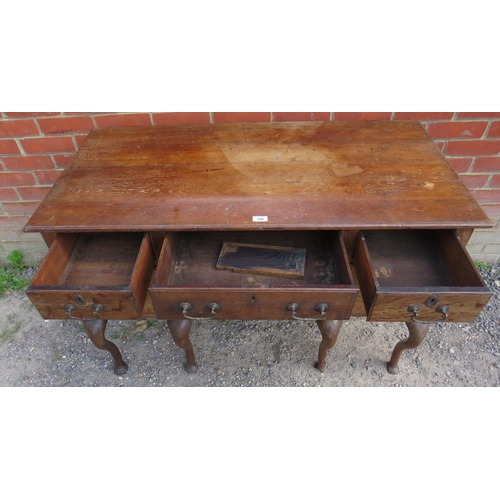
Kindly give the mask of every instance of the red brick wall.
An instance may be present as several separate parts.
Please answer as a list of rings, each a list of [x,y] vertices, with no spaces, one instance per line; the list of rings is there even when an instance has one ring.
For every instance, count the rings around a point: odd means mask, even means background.
[[[146,125],[266,121],[325,120],[382,120],[419,119],[495,224],[495,228],[490,230],[476,230],[468,246],[473,258],[493,263],[500,260],[500,113],[448,112],[382,112],[376,113],[351,112],[328,112],[308,113],[304,112],[192,113],[29,113],[2,112],[0,118],[0,262],[5,262],[5,258],[10,251],[18,249],[24,252],[28,263],[38,263],[47,250],[38,234],[23,234],[21,229],[67,164],[90,130],[95,127]]]

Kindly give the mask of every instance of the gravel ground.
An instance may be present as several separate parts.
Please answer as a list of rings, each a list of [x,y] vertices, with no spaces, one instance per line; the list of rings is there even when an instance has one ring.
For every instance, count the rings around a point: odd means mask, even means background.
[[[396,342],[408,335],[404,323],[371,323],[362,318],[354,318],[344,323],[337,344],[328,354],[326,370],[322,374],[313,367],[321,338],[315,322],[270,321],[194,321],[191,336],[199,367],[197,374],[188,374],[183,370],[184,352],[175,346],[164,321],[109,321],[105,336],[117,344],[130,369],[123,377],[114,375],[111,355],[95,348],[85,334],[80,321],[43,320],[22,292],[13,292],[0,299],[0,386],[70,386],[79,387],[102,386],[174,386],[178,387],[245,386],[297,387],[301,386],[346,387],[412,386],[419,387],[435,386],[458,387],[476,386],[497,387],[500,381],[500,264],[480,272],[495,295],[473,324],[433,324],[426,339],[418,349],[404,352],[400,362],[401,373],[397,375],[388,374],[385,366]],[[31,277],[35,270],[27,269],[26,276]]]

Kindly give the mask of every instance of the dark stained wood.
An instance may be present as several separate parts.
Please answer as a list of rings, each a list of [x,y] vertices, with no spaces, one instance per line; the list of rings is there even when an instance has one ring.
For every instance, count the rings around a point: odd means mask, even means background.
[[[228,242],[224,242],[216,265],[217,269],[242,273],[268,275],[289,278],[302,278],[304,274],[306,255],[306,250],[297,248],[268,245]]]
[[[456,322],[469,322],[475,319],[492,295],[475,268],[456,232],[450,230],[436,231],[364,231],[360,232],[355,254],[355,267],[368,317],[370,321],[412,321],[413,313],[407,309],[413,305],[419,306],[418,321],[438,321],[442,316],[435,308],[445,305],[449,308],[447,321]],[[424,304],[431,295],[439,295],[439,302],[431,307]]]
[[[430,326],[429,324],[410,323],[406,323],[409,332],[409,336],[397,343],[394,349],[390,360],[387,366],[388,372],[392,374],[398,374],[400,370],[398,366],[399,360],[401,355],[404,350],[415,349],[423,342],[429,330]]]
[[[117,375],[124,375],[128,370],[128,365],[124,362],[121,354],[117,346],[112,342],[105,338],[105,329],[107,324],[107,320],[89,320],[83,322],[84,329],[89,338],[97,348],[108,351],[112,355],[114,363],[114,373]]]
[[[185,371],[189,373],[195,373],[198,369],[198,365],[196,364],[193,346],[189,338],[189,334],[191,329],[192,321],[187,319],[183,319],[181,320],[171,320],[167,321],[167,325],[171,333],[173,339],[177,346],[184,350],[186,354],[186,362],[184,366]]]
[[[325,320],[348,319],[358,291],[354,286],[343,243],[337,231],[286,231],[269,233],[257,232],[205,232],[167,233],[162,253],[159,260],[154,285],[149,289],[158,319],[183,319],[180,303],[187,302],[192,306],[188,316],[199,318],[211,317],[208,305],[215,302],[220,306],[215,318],[224,319],[292,319],[289,303],[299,303],[299,317],[318,317],[317,304],[324,303],[328,304]],[[242,274],[216,268],[217,258],[223,242],[227,240],[241,241],[243,237],[252,243],[259,244],[263,241],[277,245],[281,243],[292,248],[305,248],[307,253],[306,267],[303,278],[293,279],[267,275]]]
[[[176,344],[186,351],[186,371],[195,372],[197,367],[189,335],[193,318],[242,319],[317,319],[322,338],[316,368],[324,370],[328,350],[335,345],[342,321],[354,315],[367,316],[370,321],[406,321],[410,336],[396,346],[387,369],[395,373],[402,350],[419,346],[430,326],[419,321],[443,321],[444,315],[435,306],[448,306],[446,321],[473,321],[491,296],[464,247],[476,227],[492,227],[491,222],[418,121],[334,122],[225,124],[190,126],[127,127],[93,130],[23,230],[40,232],[50,249],[27,294],[44,318],[83,318],[85,330],[97,348],[108,350],[115,360],[115,373],[122,374],[128,369],[115,345],[103,337],[107,319],[165,318]],[[306,257],[303,272],[295,277],[233,272],[216,267],[223,243],[305,249]],[[439,295],[438,303],[431,307],[427,301],[432,294]],[[328,307],[323,317],[321,303]]]
[[[389,228],[458,228],[491,227],[491,222],[418,122],[414,121],[385,121],[381,122],[338,122],[219,124],[187,126],[128,127],[93,130],[47,196],[27,223],[25,230],[57,232],[90,231],[237,230]],[[253,222],[254,216],[267,216],[268,222]]]
[[[319,347],[318,360],[315,366],[319,371],[323,372],[326,365],[326,358],[328,351],[335,346],[339,334],[342,321],[325,321],[321,320],[316,322],[322,336],[322,341]]]

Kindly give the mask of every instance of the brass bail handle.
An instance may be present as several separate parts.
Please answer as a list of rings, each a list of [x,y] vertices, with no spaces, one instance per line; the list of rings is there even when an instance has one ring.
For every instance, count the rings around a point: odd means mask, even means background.
[[[419,320],[417,319],[420,308],[418,305],[413,305],[408,307],[407,311],[413,313],[411,320],[414,322],[422,324],[430,324],[437,323],[447,320],[449,307],[444,305],[440,306],[435,309],[436,312],[442,314],[441,318],[436,320],[426,321]]]
[[[81,320],[85,318],[79,318],[72,316],[72,312],[77,310],[77,307],[72,304],[68,303],[66,305],[65,303],[66,314],[68,318],[73,319],[77,319]],[[100,319],[100,313],[103,309],[103,306],[100,304],[93,304],[92,307],[94,315],[99,319]]]
[[[323,320],[326,316],[326,312],[328,309],[328,305],[325,303],[320,303],[316,305],[315,310],[319,312],[322,316],[313,318],[305,318],[296,316],[296,313],[300,306],[296,303],[290,303],[286,308],[291,311],[292,318],[297,320],[304,321],[312,321]]]
[[[186,315],[192,308],[191,304],[183,301],[180,305],[182,315],[186,318],[191,320],[208,319],[215,319],[217,312],[221,307],[216,303],[210,303],[206,306],[211,312],[211,316],[203,317],[193,317]]]

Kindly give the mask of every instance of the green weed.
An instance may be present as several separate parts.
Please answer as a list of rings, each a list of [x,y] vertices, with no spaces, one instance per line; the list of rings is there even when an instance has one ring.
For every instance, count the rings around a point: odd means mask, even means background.
[[[477,268],[481,270],[488,270],[492,267],[491,264],[481,261],[475,261],[474,263]]]
[[[0,297],[3,297],[6,291],[20,290],[29,284],[29,280],[25,278],[19,278],[19,274],[25,267],[23,260],[23,253],[17,250],[13,250],[7,257],[9,265],[0,267]]]

